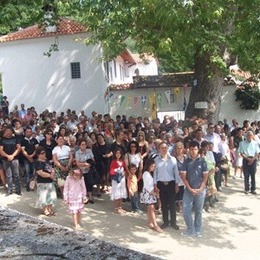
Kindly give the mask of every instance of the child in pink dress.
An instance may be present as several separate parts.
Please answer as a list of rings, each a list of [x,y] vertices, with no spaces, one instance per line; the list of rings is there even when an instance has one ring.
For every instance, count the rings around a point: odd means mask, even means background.
[[[69,211],[72,215],[75,229],[80,229],[80,221],[81,213],[84,209],[84,204],[86,201],[86,188],[84,180],[82,171],[80,169],[76,169],[71,172],[69,176],[67,176],[64,187],[64,190],[63,194],[65,203],[69,206]]]

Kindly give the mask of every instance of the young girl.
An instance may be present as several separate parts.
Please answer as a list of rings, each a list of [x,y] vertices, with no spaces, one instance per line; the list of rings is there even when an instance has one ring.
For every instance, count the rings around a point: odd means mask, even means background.
[[[84,204],[86,201],[86,189],[85,185],[84,178],[82,178],[83,174],[81,170],[82,169],[74,169],[66,179],[64,187],[64,191],[63,194],[65,203],[68,205],[70,213],[72,214],[73,218],[74,226],[76,230],[80,229],[80,215],[84,208]]]
[[[155,213],[155,209],[154,205],[157,201],[156,196],[158,196],[159,195],[155,193],[154,188],[153,176],[153,172],[155,168],[155,164],[154,160],[150,159],[148,159],[144,169],[143,180],[144,184],[142,193],[141,194],[141,200],[140,198],[141,203],[143,203],[147,205],[147,215],[148,221],[147,226],[151,229],[161,233],[162,232],[163,232],[161,228],[158,225],[156,221]]]
[[[138,179],[136,174],[137,172],[137,168],[135,164],[130,164],[129,171],[127,179],[127,185],[129,196],[131,200],[131,207],[133,212],[142,213],[141,209],[140,208],[140,201],[138,193]]]
[[[112,189],[111,198],[114,202],[115,213],[119,214],[123,214],[127,212],[122,209],[122,200],[123,198],[127,198],[126,181],[125,179],[126,165],[123,157],[123,153],[121,149],[120,148],[116,148],[113,154],[113,159],[110,166],[110,173],[112,181]]]

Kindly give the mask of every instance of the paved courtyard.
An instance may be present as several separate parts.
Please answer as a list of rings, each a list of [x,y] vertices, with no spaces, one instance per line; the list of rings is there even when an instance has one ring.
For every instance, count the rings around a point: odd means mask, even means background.
[[[214,208],[210,208],[210,213],[203,213],[204,233],[202,238],[190,238],[182,237],[181,232],[186,228],[181,214],[177,215],[180,230],[176,231],[170,228],[166,229],[164,233],[158,234],[145,227],[146,221],[146,215],[138,215],[130,212],[123,216],[120,216],[113,213],[113,205],[107,194],[103,196],[95,199],[95,204],[91,205],[88,204],[83,214],[83,232],[91,235],[102,240],[109,241],[122,246],[146,253],[152,254],[167,259],[242,259],[260,259],[260,252],[259,241],[260,233],[259,229],[260,211],[260,195],[243,194],[243,179],[233,179],[229,178],[229,187],[224,187],[222,192],[219,193],[219,201]],[[56,208],[56,216],[51,217],[47,217],[40,214],[40,210],[34,207],[36,194],[35,192],[24,192],[22,197],[15,195],[5,197],[2,188],[0,191],[0,205],[42,219],[67,227],[72,228],[72,222],[71,217],[67,212],[67,208],[59,198]],[[260,185],[260,171],[258,170],[256,181],[257,185]],[[161,223],[161,215],[157,216],[159,224]],[[129,203],[125,203],[125,208],[130,209]]]

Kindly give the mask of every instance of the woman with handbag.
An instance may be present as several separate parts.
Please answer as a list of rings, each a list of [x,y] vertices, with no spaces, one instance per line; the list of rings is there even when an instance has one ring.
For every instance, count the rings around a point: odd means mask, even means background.
[[[53,155],[53,161],[55,168],[55,182],[56,186],[60,189],[61,196],[63,196],[63,190],[66,178],[68,175],[70,171],[73,159],[73,158],[70,147],[64,144],[65,141],[63,136],[58,135],[56,140],[57,144],[57,146],[53,149],[52,153]]]
[[[75,156],[76,162],[76,166],[80,168],[82,170],[86,187],[87,191],[88,201],[89,203],[94,204],[93,195],[93,177],[91,173],[91,167],[94,167],[95,162],[94,157],[94,156],[91,149],[87,148],[88,142],[92,142],[89,138],[87,143],[86,139],[80,139],[78,143],[79,145],[79,149],[76,153]]]
[[[51,216],[55,214],[53,210],[53,206],[54,206],[57,199],[57,196],[55,186],[53,181],[54,179],[55,173],[52,167],[50,162],[46,159],[46,152],[44,147],[40,146],[38,146],[35,152],[37,157],[37,161],[35,163],[35,169],[37,176],[37,203],[36,201],[37,206],[41,207],[45,216]]]
[[[157,197],[158,195],[154,190],[153,172],[155,168],[155,163],[153,159],[148,159],[145,166],[143,176],[143,180],[144,186],[143,184],[143,189],[140,195],[140,202],[143,203],[147,205],[147,221],[148,221],[147,225],[150,229],[154,230],[160,233],[164,231],[158,226],[155,215],[155,209],[154,205],[157,201]]]

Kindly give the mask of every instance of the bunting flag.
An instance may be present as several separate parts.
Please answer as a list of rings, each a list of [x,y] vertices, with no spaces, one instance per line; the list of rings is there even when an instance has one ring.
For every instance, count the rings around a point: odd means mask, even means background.
[[[154,102],[153,94],[152,92],[149,97],[149,105],[152,110]]]
[[[111,93],[110,94],[106,96],[106,102],[108,102],[114,95],[115,94]]]
[[[165,95],[168,103],[170,103],[170,99],[171,91],[169,90],[167,91],[165,91]]]
[[[146,103],[147,97],[145,96],[141,96],[142,107],[144,108]]]
[[[157,115],[157,111],[156,100],[156,96],[155,92],[153,93],[151,93],[149,97],[149,101],[151,110],[151,115],[152,119],[156,119]]]
[[[136,107],[138,101],[138,97],[136,96],[135,95],[133,102],[133,107]]]
[[[125,96],[121,96],[120,103],[119,107],[120,106],[121,106],[125,99]]]
[[[131,100],[131,96],[128,96],[127,99],[125,107],[128,108],[130,104]]]
[[[187,105],[186,95],[187,89],[187,83],[186,83],[184,84],[183,85],[183,90],[184,96],[183,107],[183,111],[186,111]]]
[[[158,93],[157,96],[157,102],[159,107],[161,107],[162,101],[162,97],[161,93]]]
[[[177,96],[179,96],[180,92],[180,88],[178,87],[177,86],[174,90],[174,94]]]

